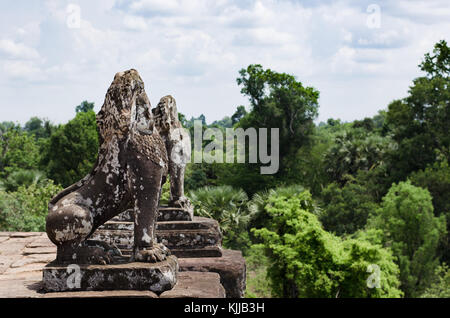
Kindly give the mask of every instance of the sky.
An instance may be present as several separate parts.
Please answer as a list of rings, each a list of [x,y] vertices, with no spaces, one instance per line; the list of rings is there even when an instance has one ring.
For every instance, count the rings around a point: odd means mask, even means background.
[[[162,96],[170,94],[175,97],[179,111],[189,117],[204,114],[208,123],[232,115],[238,105],[250,105],[236,82],[239,70],[251,64],[260,64],[275,71],[292,74],[306,86],[312,86],[320,91],[318,122],[333,118],[349,121],[375,115],[392,101],[406,96],[413,79],[421,75],[418,66],[426,52],[430,52],[437,41],[444,39],[450,42],[450,6],[447,0],[344,0],[340,1],[260,0],[136,0],[132,1],[116,0],[47,0],[0,1],[0,121],[13,121],[23,124],[32,116],[50,119],[53,123],[63,123],[74,117],[76,105],[85,100],[95,102],[96,112],[102,106],[106,92],[116,72],[134,68],[139,72],[145,83],[147,93],[154,107]]]

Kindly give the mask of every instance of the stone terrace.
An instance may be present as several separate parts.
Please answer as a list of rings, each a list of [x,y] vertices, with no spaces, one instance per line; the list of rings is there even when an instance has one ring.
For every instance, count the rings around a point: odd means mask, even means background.
[[[56,293],[41,293],[42,269],[56,257],[56,247],[47,237],[46,233],[36,232],[0,232],[0,298],[36,298],[69,297],[138,297],[157,298],[158,296],[150,291],[134,291],[130,290],[70,292]],[[185,270],[178,273],[178,282],[172,290],[163,293],[158,297],[165,298],[225,298],[225,291],[220,282],[220,274],[212,272],[206,272],[199,263],[200,259],[179,259],[180,270]],[[209,262],[217,262],[216,258],[209,258]]]

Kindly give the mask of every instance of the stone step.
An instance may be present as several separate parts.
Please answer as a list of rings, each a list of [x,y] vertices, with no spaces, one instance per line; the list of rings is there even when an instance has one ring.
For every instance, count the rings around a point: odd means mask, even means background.
[[[212,219],[200,217],[194,217],[192,221],[166,221],[157,223],[156,235],[158,240],[171,249],[172,253],[178,257],[220,257],[222,253],[221,245],[222,241],[222,237],[218,222]],[[91,239],[104,241],[109,244],[113,244],[120,249],[123,255],[130,256],[133,247],[134,237],[133,229],[134,227],[134,222],[116,221],[108,221],[94,233]]]
[[[221,234],[214,229],[199,229],[191,230],[157,230],[156,233],[157,240],[170,249],[174,248],[178,249],[183,248],[198,248],[208,246],[220,246],[222,241]],[[111,244],[115,244],[118,248],[130,249],[133,247],[134,237],[134,232],[129,230],[103,230],[99,229],[93,234],[92,239],[95,240],[101,240]]]
[[[174,248],[180,249],[181,248],[198,248],[208,246],[220,246],[222,242],[222,238],[220,232],[213,228],[208,229],[182,230],[162,230],[164,231],[157,230],[156,235],[159,241],[171,249]]]
[[[133,222],[117,221],[108,221],[99,228],[99,230],[122,230],[133,231],[134,227],[134,223]]]
[[[222,255],[222,248],[219,246],[204,246],[206,247],[196,248],[190,248],[192,249],[184,248],[180,249],[174,248],[171,249],[172,254],[179,258],[200,258],[217,257],[221,257]]]
[[[158,221],[189,221],[193,220],[193,211],[191,211],[180,208],[164,206],[160,206],[158,213]],[[129,222],[133,222],[134,218],[134,213],[133,209],[128,209],[112,219],[115,221],[122,222],[120,221]]]
[[[220,231],[219,223],[215,220],[209,218],[199,217],[194,216],[192,221],[158,221],[156,228],[161,231],[168,230],[187,230],[208,229],[212,229],[217,230],[219,233]]]
[[[192,221],[193,219],[193,211],[191,210],[187,210],[180,208],[162,206],[159,208],[158,221]]]
[[[212,219],[201,217],[194,217],[192,221],[158,221],[156,226],[157,230],[170,230],[205,229],[216,228],[219,232],[219,226],[218,222]],[[101,229],[110,230],[134,230],[134,222],[116,221],[109,221],[100,227]]]
[[[199,248],[193,248],[189,249],[185,248],[178,249],[176,248],[172,248],[171,251],[172,254],[179,258],[192,258],[215,257],[222,257],[222,248],[219,246],[206,246]],[[121,250],[122,256],[127,257],[131,257],[132,253],[132,249],[127,248],[130,246],[116,246]]]

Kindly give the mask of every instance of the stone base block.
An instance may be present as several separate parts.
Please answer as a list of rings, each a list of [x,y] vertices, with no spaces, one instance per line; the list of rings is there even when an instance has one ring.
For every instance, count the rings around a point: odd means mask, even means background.
[[[180,208],[161,206],[159,209],[158,217],[158,221],[192,221],[193,219],[193,210],[188,210]]]
[[[225,291],[223,287],[220,283],[220,276],[216,273],[184,272],[178,274],[177,284],[170,290],[163,292],[159,297],[162,298],[225,298]],[[43,294],[43,298],[129,298],[158,298],[157,294],[150,291],[122,290],[112,290],[110,291],[86,291],[64,292],[55,292]]]
[[[158,214],[158,221],[192,221],[194,216],[193,215],[193,210],[191,210],[180,208],[164,206],[160,206]],[[128,209],[112,219],[115,221],[134,222],[134,213],[133,209]]]
[[[144,291],[136,290],[109,290],[107,291],[85,291],[55,292],[51,292],[43,294],[43,298],[158,298],[158,295],[148,290]]]
[[[180,258],[179,261],[180,271],[214,272],[219,274],[221,283],[225,289],[227,298],[240,298],[244,297],[246,286],[246,267],[245,260],[240,251],[228,250],[223,250],[223,254],[222,257],[194,258]]]
[[[159,298],[225,298],[226,294],[224,289],[220,282],[220,276],[216,273],[184,272],[180,272],[178,281],[174,288],[161,294]]]
[[[222,241],[221,238],[221,234],[213,229],[203,229],[201,230],[174,230],[156,231],[156,235],[158,239],[158,241],[170,249],[178,249],[201,248],[211,246],[220,246]]]
[[[49,263],[43,270],[43,287],[46,292],[81,291],[97,291],[120,290],[148,290],[158,294],[173,288],[177,282],[178,266],[177,258],[174,256],[169,256],[164,262],[154,263],[135,262],[131,263],[124,261],[116,264],[102,265],[59,265],[54,263]]]

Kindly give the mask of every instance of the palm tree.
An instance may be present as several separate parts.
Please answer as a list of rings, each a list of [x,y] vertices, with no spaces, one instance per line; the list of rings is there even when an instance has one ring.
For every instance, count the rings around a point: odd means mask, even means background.
[[[244,249],[246,246],[239,246],[250,242],[244,242],[248,236],[248,226],[252,218],[252,214],[248,209],[248,195],[241,189],[236,189],[230,186],[221,186],[213,187],[208,186],[188,192],[188,196],[193,204],[195,215],[212,218],[218,221],[224,236],[224,245],[229,248],[235,248]]]
[[[377,135],[364,133],[361,129],[356,131],[344,132],[336,136],[335,141],[335,145],[326,153],[325,158],[327,167],[327,171],[334,180],[343,184],[347,178],[346,175],[356,175],[358,170],[371,170],[376,167],[384,165],[387,155],[390,151],[395,150],[396,145],[392,140],[390,136],[382,137]]]

